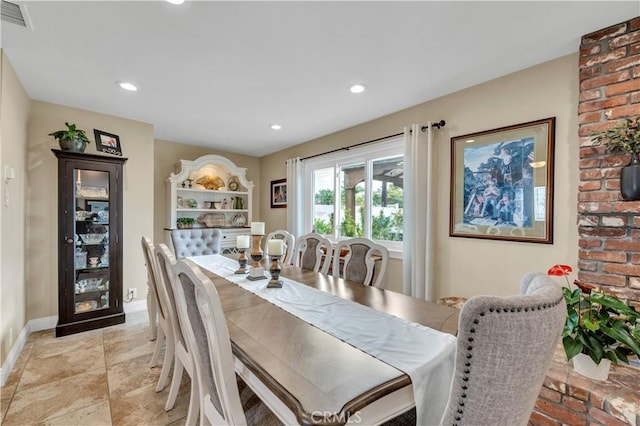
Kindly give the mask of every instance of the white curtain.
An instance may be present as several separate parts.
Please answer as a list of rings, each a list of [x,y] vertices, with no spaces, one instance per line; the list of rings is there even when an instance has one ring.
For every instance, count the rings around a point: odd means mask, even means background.
[[[403,238],[404,242],[403,263],[403,293],[421,299],[432,301],[434,296],[433,283],[433,229],[434,201],[433,150],[431,125],[429,121],[426,132],[422,132],[422,126],[414,124],[410,127],[405,127],[404,184],[404,229]]]
[[[286,161],[287,179],[287,230],[294,235],[296,239],[303,234],[303,180],[302,161],[299,157],[295,157]]]

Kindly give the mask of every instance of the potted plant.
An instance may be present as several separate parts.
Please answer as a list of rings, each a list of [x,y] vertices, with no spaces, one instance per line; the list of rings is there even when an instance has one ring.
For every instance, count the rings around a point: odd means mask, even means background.
[[[616,126],[597,135],[592,139],[594,145],[598,145],[605,141],[609,152],[621,152],[631,154],[631,162],[621,170],[620,186],[622,197],[626,200],[640,200],[640,161],[639,157],[640,151],[640,116],[633,118],[628,118],[623,120]]]
[[[59,130],[48,134],[56,139],[57,139],[62,150],[66,150],[80,152],[84,152],[87,144],[90,142],[86,135],[85,131],[81,129],[77,129],[75,124],[70,124],[66,121],[67,130]]]
[[[178,229],[188,229],[192,228],[195,221],[195,219],[190,217],[181,217],[176,220]]]
[[[573,282],[578,288],[572,290],[569,285],[568,275],[573,271],[569,265],[554,265],[547,273],[554,276],[565,276],[567,286],[562,288],[567,310],[566,322],[562,335],[564,349],[568,360],[574,359],[574,367],[578,373],[601,380],[607,379],[611,362],[616,364],[620,361],[629,364],[628,355],[640,356],[640,314],[632,307],[627,305],[615,296],[604,294],[596,286],[584,283],[577,280]],[[603,371],[590,371],[597,366]]]

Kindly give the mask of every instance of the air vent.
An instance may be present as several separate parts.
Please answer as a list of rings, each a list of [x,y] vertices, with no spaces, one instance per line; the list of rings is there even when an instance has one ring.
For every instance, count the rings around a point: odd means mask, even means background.
[[[8,22],[25,27],[27,27],[27,24],[23,15],[20,5],[3,0],[2,0],[1,5],[1,19]]]

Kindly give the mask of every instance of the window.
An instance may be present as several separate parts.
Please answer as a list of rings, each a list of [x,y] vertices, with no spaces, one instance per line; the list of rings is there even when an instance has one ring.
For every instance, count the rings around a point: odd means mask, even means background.
[[[305,188],[304,219],[305,229],[311,229],[334,240],[355,237],[366,237],[383,244],[392,250],[401,250],[403,235],[403,177],[404,143],[401,138],[374,145],[307,160],[304,163]]]

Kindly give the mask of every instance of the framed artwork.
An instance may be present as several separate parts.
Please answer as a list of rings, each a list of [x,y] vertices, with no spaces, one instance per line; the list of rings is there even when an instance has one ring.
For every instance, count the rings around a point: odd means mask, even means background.
[[[271,208],[286,208],[287,204],[287,188],[286,179],[280,179],[271,181]]]
[[[554,166],[553,161],[555,126],[555,117],[539,120],[451,138],[450,236],[552,244],[553,240],[553,184]]]
[[[120,145],[119,136],[114,134],[108,133],[100,130],[94,129],[94,133],[96,145],[96,150],[106,153],[122,156],[121,146]]]

